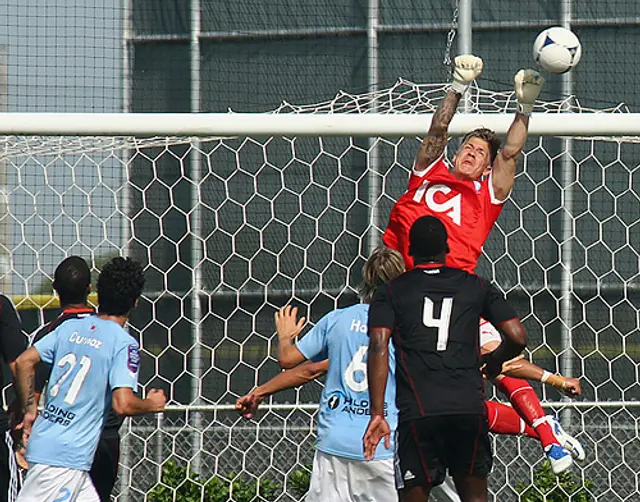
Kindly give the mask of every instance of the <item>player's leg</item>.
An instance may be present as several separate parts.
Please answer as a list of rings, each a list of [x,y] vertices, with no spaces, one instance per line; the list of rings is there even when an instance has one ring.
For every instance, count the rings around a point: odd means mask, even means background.
[[[440,417],[428,417],[417,420],[403,422],[398,425],[396,445],[397,449],[395,475],[400,502],[427,502],[432,488],[442,483],[445,479],[446,471],[442,455],[445,447],[444,438],[440,431],[443,422]]]
[[[485,404],[490,432],[498,434],[513,435],[525,435],[532,438],[540,439],[534,429],[525,422],[519,414],[515,411],[513,407],[494,401],[486,401]]]
[[[544,452],[551,464],[553,472],[557,474],[569,468],[573,462],[571,454],[562,444],[561,439],[555,434],[553,421],[545,414],[544,410],[536,393],[526,380],[501,375],[493,381],[497,388],[508,398],[514,409],[524,420],[528,425],[534,429],[543,447]],[[485,321],[480,325],[480,343],[484,353],[495,350],[502,340],[498,331],[489,323]],[[509,422],[506,418],[503,422]]]
[[[488,502],[488,491],[487,476],[476,476],[458,473],[453,476],[454,482],[459,496],[462,502]]]
[[[443,428],[443,433],[446,437],[447,454],[446,463],[449,472],[453,478],[459,496],[462,502],[488,502],[488,496],[487,477],[491,470],[493,461],[487,418],[483,413],[475,415],[455,415],[447,417],[447,426]]]
[[[420,486],[414,486],[410,488],[404,488],[399,491],[399,498],[400,502],[428,502],[431,489],[430,485],[424,485]]]
[[[111,493],[116,482],[118,465],[120,448],[120,438],[118,434],[108,436],[101,436],[90,472],[90,477],[97,492],[101,502],[109,502]]]
[[[21,486],[21,479],[13,447],[14,443],[11,431],[8,426],[0,426],[0,502],[14,502]]]

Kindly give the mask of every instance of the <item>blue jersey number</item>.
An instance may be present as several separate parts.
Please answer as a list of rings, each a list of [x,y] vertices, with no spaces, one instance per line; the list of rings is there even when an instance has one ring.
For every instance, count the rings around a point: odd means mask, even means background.
[[[346,369],[344,375],[344,380],[347,386],[354,392],[363,392],[368,390],[367,367],[365,360],[368,349],[368,345],[361,345],[358,349]]]
[[[86,378],[91,365],[91,359],[86,356],[82,356],[79,363],[80,368],[75,375],[67,392],[64,399],[65,403],[72,405],[75,403],[81,388]],[[57,366],[63,368],[69,366],[66,370],[54,385],[50,388],[49,393],[51,397],[56,397],[58,394],[62,385],[67,379],[76,367],[77,359],[76,355],[72,353],[68,353],[57,362]]]

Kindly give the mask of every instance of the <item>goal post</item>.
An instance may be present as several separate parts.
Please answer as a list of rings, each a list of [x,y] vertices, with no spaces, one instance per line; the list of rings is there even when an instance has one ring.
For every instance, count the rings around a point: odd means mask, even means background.
[[[77,136],[131,136],[135,137],[164,136],[200,137],[321,136],[392,137],[424,135],[430,125],[432,114],[426,113],[418,115],[379,113],[351,114],[296,114],[212,113],[187,114],[173,113],[50,113],[0,114],[0,135]],[[533,113],[529,128],[531,136],[580,137],[607,136],[636,136],[640,113],[600,113],[585,120],[587,114],[565,113],[559,111],[555,113]],[[481,127],[490,128],[500,135],[505,135],[512,120],[512,114],[506,113],[492,115],[476,113],[457,113],[448,128],[451,136],[460,136],[471,130]]]
[[[316,407],[322,386],[317,383],[273,397],[254,421],[239,420],[233,409],[234,400],[277,373],[273,311],[288,303],[297,304],[312,324],[330,310],[355,302],[363,262],[380,238],[393,203],[403,194],[415,154],[445,87],[401,81],[391,88],[363,95],[339,94],[333,101],[301,106],[286,104],[267,114],[0,114],[0,153],[7,213],[1,218],[7,240],[1,244],[9,257],[9,269],[3,279],[22,314],[28,332],[54,313],[49,281],[58,262],[72,253],[87,258],[95,274],[109,257],[128,254],[144,263],[147,283],[141,304],[131,319],[130,330],[141,342],[141,385],[164,388],[171,400],[163,417],[143,417],[125,422],[117,501],[164,500],[161,496],[192,487],[240,493],[259,485],[263,500],[300,500],[297,486],[312,458]],[[637,490],[634,474],[640,470],[636,452],[640,389],[637,379],[640,289],[640,177],[640,118],[621,108],[588,111],[572,101],[538,102],[512,194],[484,250],[478,271],[497,283],[523,318],[530,335],[530,359],[551,371],[569,368],[582,380],[584,398],[574,403],[563,400],[555,391],[537,387],[550,411],[573,410],[565,426],[585,443],[588,462],[574,470],[575,485],[592,495],[626,499]],[[496,463],[490,487],[500,501],[523,501],[543,454],[532,439],[495,437]],[[457,114],[450,129],[453,137],[483,125],[505,135],[516,105],[512,94],[472,89],[469,114]],[[198,476],[174,486],[160,476],[170,459]]]

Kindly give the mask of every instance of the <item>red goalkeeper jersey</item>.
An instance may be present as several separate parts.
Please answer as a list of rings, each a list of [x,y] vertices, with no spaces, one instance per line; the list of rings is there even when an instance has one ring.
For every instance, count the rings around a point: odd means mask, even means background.
[[[446,265],[473,273],[485,242],[502,209],[504,201],[497,200],[494,194],[490,175],[482,181],[461,181],[450,173],[443,157],[441,157],[424,171],[411,173],[407,192],[397,201],[391,212],[388,225],[383,237],[384,244],[400,252],[403,256],[408,270],[414,267],[413,259],[409,254],[409,232],[412,225],[418,218],[428,215],[438,217],[446,225],[450,251],[447,257]]]

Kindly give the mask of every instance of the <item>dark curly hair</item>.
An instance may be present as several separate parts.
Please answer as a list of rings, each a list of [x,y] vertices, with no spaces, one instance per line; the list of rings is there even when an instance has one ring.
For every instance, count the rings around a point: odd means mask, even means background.
[[[145,281],[142,266],[137,262],[129,258],[116,257],[104,266],[99,276],[97,284],[97,290],[99,306],[98,312],[102,314],[119,316],[128,314],[135,306],[137,299],[141,296]]]
[[[91,281],[91,272],[85,260],[78,256],[70,256],[62,261],[57,267],[54,273],[54,278],[53,287],[59,295],[61,305],[77,304],[86,303],[87,298]]]
[[[480,139],[484,141],[488,144],[490,152],[490,165],[492,165],[496,157],[501,145],[500,140],[497,136],[495,132],[490,129],[484,128],[478,128],[467,133],[463,138],[460,145],[464,145],[467,140],[474,137]]]

